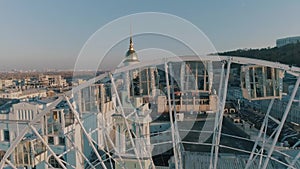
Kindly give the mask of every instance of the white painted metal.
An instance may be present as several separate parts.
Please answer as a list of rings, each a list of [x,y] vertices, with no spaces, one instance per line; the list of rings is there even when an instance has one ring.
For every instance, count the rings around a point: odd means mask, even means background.
[[[216,144],[215,145],[216,141],[216,129],[218,128],[219,122],[220,112],[219,108],[220,110],[220,105],[217,106],[218,109],[215,116],[214,127],[213,132],[213,136],[211,149],[210,160],[210,169],[214,168],[213,167],[213,157]],[[218,99],[221,100],[222,94],[221,92],[223,84],[224,74],[224,67],[225,65],[223,61],[222,65],[220,77],[218,93]],[[220,104],[219,100],[218,103],[219,104]]]
[[[271,156],[272,156],[274,149],[280,135],[282,129],[286,120],[287,116],[289,112],[294,99],[298,89],[300,82],[300,76],[298,76],[297,81],[295,85],[291,96],[284,113],[281,119],[281,123],[279,124],[277,132],[273,140],[270,150],[268,151],[268,155],[262,168],[262,169],[266,169]]]
[[[125,115],[121,101],[115,84],[114,79],[111,73],[109,73],[109,78],[110,78],[113,89],[115,92],[117,99],[117,101],[119,105],[121,110],[121,114],[124,119],[125,119],[126,115]],[[138,161],[140,169],[143,169],[142,162],[141,164],[140,158],[138,153],[133,139],[131,134],[129,134],[130,141],[132,145],[133,149]],[[126,127],[129,132],[130,130],[130,128],[127,120],[124,120],[125,124]]]
[[[38,135],[38,137],[47,148],[47,149],[57,161],[63,169],[67,169],[65,165],[63,164],[61,160],[54,152],[50,147],[46,141],[44,139],[38,132],[35,127],[30,124],[29,125],[30,129],[34,132],[37,137]]]
[[[269,104],[267,112],[265,116],[264,120],[260,129],[260,131],[257,138],[256,137],[255,143],[252,149],[252,151],[247,162],[245,169],[248,169],[253,161],[253,156],[260,140],[264,130],[264,128],[267,128],[268,122],[268,120],[269,114],[272,108],[274,101],[274,99],[272,99]],[[264,148],[263,146],[262,149]]]
[[[282,123],[280,121],[270,115],[267,116],[276,123],[278,124]]]
[[[91,168],[95,169],[95,168],[90,162],[86,156],[82,153],[78,147],[79,146],[76,146],[68,135],[65,135],[65,139],[66,137],[72,145],[76,151],[76,152],[80,154],[89,165]]]
[[[283,64],[276,62],[267,61],[258,59],[252,59],[243,57],[229,56],[216,56],[211,55],[207,56],[185,56],[171,57],[144,62],[139,63],[132,65],[119,68],[113,71],[115,73],[119,73],[124,72],[130,70],[137,69],[143,67],[158,65],[160,65],[164,63],[165,62],[173,62],[194,61],[210,61],[215,62],[226,61],[231,60],[232,63],[243,64],[248,64],[261,65],[269,67],[281,69],[287,71],[287,73],[292,72],[294,76],[295,75],[299,75],[300,71],[300,67],[291,66]],[[95,79],[99,79],[100,78],[95,78],[90,80],[90,82],[95,81],[93,82],[98,81]]]
[[[300,157],[300,151],[297,153],[296,157],[293,160],[290,165],[291,165],[290,167],[288,167],[288,169],[291,169],[296,163]],[[291,167],[291,166],[293,166]]]
[[[166,61],[164,65],[165,71],[166,80],[167,90],[168,103],[169,109],[169,115],[171,127],[172,134],[171,132],[172,138],[173,150],[175,163],[175,167],[176,169],[180,169],[181,168],[180,165],[178,158],[179,158],[178,153],[176,147],[176,146],[175,129],[173,121],[173,115],[172,110],[171,97],[170,90],[169,77],[168,64]]]
[[[79,117],[79,113],[75,110],[73,106],[70,102],[69,98],[66,96],[65,95],[65,100],[66,100],[77,121],[80,126],[82,131],[83,131],[84,135],[86,136],[89,143],[92,148],[98,159],[101,163],[101,164],[104,169],[108,169],[107,168],[104,163],[96,147],[95,147],[91,137],[87,132],[82,123],[81,119]]]
[[[116,152],[116,149],[114,144],[110,137],[108,135],[110,134],[108,134],[105,126],[106,122],[103,115],[101,116],[102,118],[102,132],[104,141],[107,148],[108,148],[108,145],[107,141],[109,141],[109,143],[112,147],[114,152]],[[117,157],[121,160],[121,162],[117,164],[121,166],[119,167],[123,167],[121,168],[127,169],[126,166],[123,165],[124,161],[122,157],[117,153]],[[110,160],[111,168],[113,169],[113,165],[112,164],[111,157]]]
[[[5,162],[9,165],[14,169],[17,169],[17,167],[10,162],[10,161],[6,159]]]
[[[230,59],[227,63],[226,77],[225,78],[224,87],[223,91],[222,100],[219,111],[220,112],[219,117],[218,128],[216,132],[217,132],[216,142],[215,151],[214,168],[215,169],[217,169],[218,156],[220,143],[222,127],[222,125],[224,113],[225,104],[226,100],[228,85],[229,78],[231,65],[231,61]]]
[[[0,168],[3,168],[5,162],[8,158],[13,152],[15,148],[20,142],[23,138],[30,128],[29,129],[29,125],[34,124],[38,121],[42,119],[42,117],[46,115],[46,113],[47,113],[54,107],[62,100],[62,97],[60,97],[52,103],[47,107],[31,121],[28,126],[25,127],[19,134],[11,144],[11,145],[8,150],[7,150],[5,154],[0,162]]]
[[[126,72],[126,71],[147,66],[157,65],[161,64],[165,64],[165,70],[168,69],[166,63],[170,62],[193,61],[220,61],[225,60],[233,63],[244,64],[249,64],[262,65],[275,68],[278,68],[286,71],[286,72],[298,77],[297,86],[299,86],[299,80],[300,68],[292,66],[262,60],[245,58],[241,57],[221,56],[181,56],[183,57],[169,58],[159,59],[154,61],[138,63],[133,65],[118,68],[113,72],[117,73]],[[15,148],[23,138],[28,131],[32,129],[38,137],[42,137],[32,125],[36,123],[48,112],[59,103],[63,99],[60,97],[44,110],[29,123],[28,126],[24,128],[11,144],[0,163],[0,168],[4,168],[5,162],[13,168],[17,168],[7,159],[13,152]],[[223,79],[221,80],[219,90],[219,98],[222,98],[222,102],[218,107],[220,112],[216,117],[217,127],[214,131],[214,137],[212,147],[215,147],[215,149],[212,148],[212,152],[211,159],[213,156],[213,152],[215,152],[215,158],[213,167],[216,168],[217,164],[218,151],[219,147],[227,147],[220,144],[220,140],[222,125],[217,125],[222,123],[223,111],[222,107],[226,105],[223,102],[226,101],[227,86],[230,67],[227,68],[227,72],[224,86],[224,90],[221,85],[223,83]],[[250,155],[249,159],[253,158],[253,155],[262,157],[266,158],[263,168],[266,168],[270,159],[282,163],[282,162],[272,157],[273,152],[278,150],[274,150],[274,147],[277,141],[282,128],[289,110],[291,100],[293,101],[292,97],[284,113],[282,120],[281,120],[271,148],[268,152],[267,156],[263,154],[263,149],[257,153],[253,149]],[[176,120],[173,124],[173,120],[170,119],[173,126],[172,129],[172,139],[175,161],[177,168],[180,168],[181,164],[180,152],[177,151],[176,148],[181,140],[178,140],[179,135],[180,134],[176,135]],[[97,81],[107,77],[107,74],[102,74],[80,85],[65,93],[68,97],[86,87],[91,85]],[[167,80],[168,98],[169,106],[171,105],[170,94],[170,90],[169,79]],[[283,164],[284,165],[291,168],[295,168],[293,166],[300,156],[300,152],[293,161],[291,165]],[[78,153],[86,160],[89,165],[93,168],[93,166],[83,154],[79,149],[77,149]],[[103,130],[106,139],[113,145],[111,140],[107,132]],[[119,96],[117,95],[118,103],[122,111],[123,117],[125,117],[123,112],[122,107]],[[115,91],[117,93],[115,85],[112,77],[110,73],[110,77]],[[103,167],[104,164],[101,157],[97,156],[100,161]],[[81,123],[81,119],[77,115],[77,120]],[[131,136],[131,142],[133,147],[135,147],[133,141]],[[91,146],[93,145],[93,140],[87,136],[92,143]],[[139,161],[140,168],[142,168],[141,162]],[[169,113],[171,119],[172,115],[172,112]],[[43,143],[47,143],[42,138]],[[222,88],[224,95],[221,94]],[[223,72],[222,73],[221,78],[223,78]],[[265,140],[265,132],[263,140]],[[60,162],[60,158],[56,161]],[[167,71],[169,70],[166,70],[166,75],[168,74]],[[84,127],[82,126],[81,127],[84,131]],[[173,109],[169,107],[170,111]],[[95,151],[96,155],[97,155],[97,151]],[[211,160],[211,166],[213,164]],[[261,132],[259,135],[262,136]],[[122,160],[120,156],[118,157]],[[88,134],[85,130],[85,133]],[[115,150],[115,147],[112,148]]]
[[[177,112],[176,111],[176,105],[174,101],[173,102],[173,109],[174,125],[174,130],[175,142],[178,158],[179,158],[178,163],[179,169],[182,169],[183,166],[182,159],[183,146],[181,146],[181,140],[178,129],[178,125],[176,116]],[[174,73],[172,65],[172,63],[171,62],[169,66],[171,78],[172,94],[172,100],[175,100],[175,96],[174,87]]]

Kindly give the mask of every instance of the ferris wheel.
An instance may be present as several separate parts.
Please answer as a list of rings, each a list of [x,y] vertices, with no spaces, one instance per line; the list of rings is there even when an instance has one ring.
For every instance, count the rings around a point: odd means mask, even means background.
[[[282,145],[292,133],[285,136],[283,132],[300,83],[300,68],[273,62],[249,58],[229,56],[184,56],[166,58],[126,65],[104,73],[89,80],[60,95],[33,118],[26,123],[18,126],[18,133],[14,135],[8,149],[3,153],[0,168],[102,168],[106,169],[119,168],[174,168],[179,169],[194,165],[194,168],[201,168],[195,161],[201,160],[202,165],[212,169],[221,168],[229,162],[237,168],[287,168],[298,168],[300,153],[294,145],[286,146]],[[234,75],[233,67],[238,69],[238,86],[241,96],[251,104],[260,103],[269,103],[265,112],[260,112],[238,102],[231,101],[239,106],[233,111],[240,116],[234,116],[224,110],[229,108],[225,105],[230,97],[234,98],[229,84]],[[284,96],[283,82],[286,75],[297,77],[294,88],[289,97],[280,118],[273,117],[272,108],[276,101],[280,101]],[[234,124],[229,119],[239,118],[240,124]],[[6,124],[14,128],[16,124]],[[255,120],[256,115],[258,120],[256,125]],[[231,160],[233,155],[237,160]]]

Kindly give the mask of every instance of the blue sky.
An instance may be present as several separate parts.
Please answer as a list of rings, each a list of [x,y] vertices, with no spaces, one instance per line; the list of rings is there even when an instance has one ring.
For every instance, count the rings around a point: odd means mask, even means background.
[[[275,39],[282,37],[300,35],[300,24],[299,20],[300,12],[300,1],[296,0],[285,1],[277,0],[269,0],[261,1],[257,0],[199,1],[173,1],[169,0],[161,1],[156,0],[144,2],[136,1],[99,1],[93,0],[87,1],[47,0],[43,1],[37,0],[28,0],[24,1],[10,0],[0,0],[0,70],[23,69],[35,69],[42,70],[47,68],[62,69],[72,69],[81,48],[91,35],[100,28],[109,22],[123,16],[139,12],[160,12],[173,14],[183,18],[191,22],[206,34],[218,51],[223,51],[241,48],[258,48],[271,46],[275,46]]]

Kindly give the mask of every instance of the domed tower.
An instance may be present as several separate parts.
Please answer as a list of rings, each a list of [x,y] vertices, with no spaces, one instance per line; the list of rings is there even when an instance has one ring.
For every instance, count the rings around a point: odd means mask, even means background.
[[[131,107],[128,102],[129,101],[125,102],[131,97],[130,91],[131,93],[131,88],[130,88],[132,81],[132,80],[138,73],[138,71],[136,70],[131,70],[122,73],[123,81],[123,90],[121,95],[122,97],[122,102],[123,106],[127,106]],[[130,36],[130,42],[128,51],[126,53],[125,58],[123,61],[123,66],[127,66],[135,64],[140,62],[136,53],[134,49],[133,43],[132,36]]]
[[[122,116],[121,112],[117,111],[113,116],[114,122],[115,127],[116,125],[115,140],[116,150],[116,154],[123,158],[116,158],[116,162],[117,161],[125,166],[123,166],[116,164],[115,168],[120,169],[124,167],[127,168],[150,168],[151,164],[152,150],[150,139],[150,123],[152,120],[150,116],[151,111],[148,104],[143,104],[142,98],[134,96],[134,94],[131,94],[131,88],[133,78],[138,78],[139,74],[139,69],[122,72],[123,86],[120,92],[121,94],[121,101],[123,109],[125,115],[129,115],[126,118]],[[132,37],[130,37],[130,41],[129,48],[123,61],[123,66],[129,66],[140,62],[136,53],[134,49],[133,44]],[[131,136],[135,145],[134,149],[127,143]],[[126,127],[126,121],[129,124]]]
[[[133,43],[132,36],[130,38],[130,42],[128,51],[126,53],[125,58],[123,62],[125,66],[132,65],[130,64],[138,63],[140,62],[136,53],[134,49]]]

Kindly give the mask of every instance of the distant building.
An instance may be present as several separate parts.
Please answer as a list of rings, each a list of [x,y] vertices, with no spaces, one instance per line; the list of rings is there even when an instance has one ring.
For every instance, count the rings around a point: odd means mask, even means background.
[[[22,102],[12,105],[12,112],[8,115],[10,115],[9,120],[28,120],[28,121],[33,119],[40,111],[43,107],[42,105],[35,102]]]
[[[28,121],[33,119],[40,111],[42,106],[40,104],[27,102],[21,102],[19,103],[15,101],[9,101],[7,105],[8,111],[1,112],[0,119],[2,122],[0,126],[0,149],[2,150],[6,150],[10,145],[11,141],[15,139],[19,134],[19,130],[20,131],[26,126]],[[9,123],[9,121],[13,121],[13,123]]]
[[[18,99],[21,94],[22,94],[22,91],[16,90],[5,90],[7,91],[0,92],[0,98],[13,99]]]
[[[13,80],[11,79],[3,79],[1,80],[0,78],[0,82],[1,86],[0,89],[9,87],[13,86]]]
[[[82,137],[81,129],[78,123],[75,123],[75,118],[66,102],[61,101],[56,107],[52,109],[34,125],[54,152],[56,154],[62,154],[61,159],[66,160],[71,165],[79,168],[83,168],[82,157],[75,151],[64,153],[66,149],[70,148],[70,142],[63,136],[68,135],[73,142],[81,152],[85,152],[85,156],[90,157],[92,150],[88,144],[87,140]],[[11,143],[28,124],[29,121],[33,119],[55,100],[49,98],[43,100],[19,102],[14,101],[10,101],[6,104],[0,107],[0,155],[6,152],[11,145]],[[43,143],[30,131],[18,145],[14,151],[11,158],[15,159],[14,164],[17,168],[31,168],[41,169],[48,168],[45,161],[55,168],[61,168],[61,167],[54,158]],[[85,128],[88,128],[93,140],[97,140],[97,145],[104,147],[104,138],[102,134],[102,128],[104,123],[101,119],[102,113],[94,113],[99,110],[95,110],[92,114],[91,111],[86,111],[81,114],[86,123],[84,124]],[[106,120],[110,120],[109,124],[113,123],[112,116],[115,112],[115,110],[112,105],[112,99],[110,96],[109,100],[104,103],[99,100],[99,108],[102,107],[102,111],[105,116]],[[102,84],[93,86],[93,89],[104,90]],[[108,126],[105,126],[107,132],[112,132],[112,127]],[[104,97],[104,93],[101,90],[100,94],[102,100]],[[105,95],[106,100],[109,98]]]
[[[12,89],[10,90],[6,90],[2,92],[0,92],[0,98],[9,99],[25,99],[36,98],[40,98],[47,97],[47,93],[45,89],[30,89],[21,91],[21,90]]]
[[[278,39],[276,41],[276,47],[280,47],[290,44],[300,43],[300,36],[295,36],[297,37],[290,37]]]
[[[60,76],[62,75],[40,75],[39,78],[40,83],[44,86],[47,87],[63,87],[67,86],[67,83],[65,79]]]

